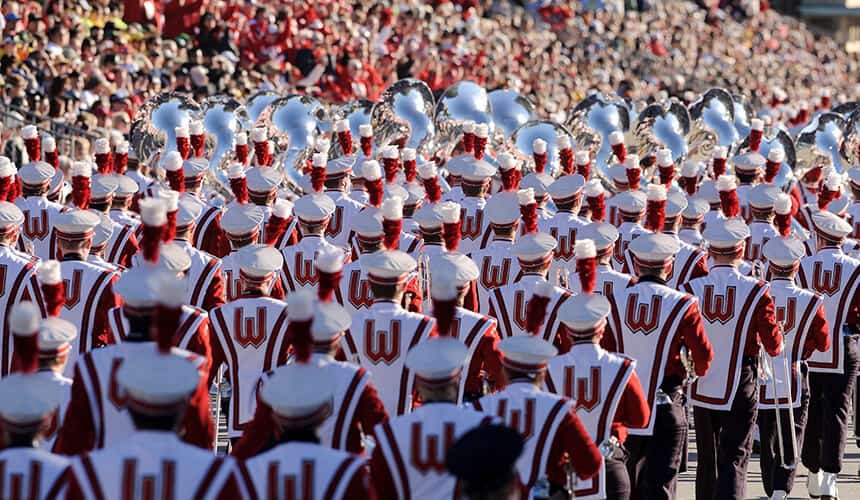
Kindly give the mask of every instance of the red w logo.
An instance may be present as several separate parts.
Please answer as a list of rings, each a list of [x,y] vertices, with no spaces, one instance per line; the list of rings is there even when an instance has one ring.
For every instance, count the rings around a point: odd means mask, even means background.
[[[360,270],[353,270],[350,274],[349,282],[348,297],[349,302],[355,309],[369,308],[373,302],[373,296],[370,289],[370,284],[368,280],[362,280]]]
[[[442,447],[439,446],[439,436],[434,434],[422,435],[422,424],[417,422],[412,424],[410,445],[411,443],[411,461],[413,465],[422,475],[432,470],[440,474],[446,472],[445,463],[445,458],[447,451],[455,441],[455,432],[454,423],[448,422],[443,424],[443,440]]]
[[[48,234],[49,230],[48,211],[44,209],[40,211],[40,216],[33,216],[30,211],[25,211],[24,234],[29,240],[43,240]]]
[[[176,477],[175,461],[169,460],[161,460],[161,474],[151,475],[147,474],[137,477],[137,459],[124,459],[123,464],[122,481],[123,500],[133,500],[137,498],[148,499],[175,500],[174,494]]]
[[[601,369],[599,366],[591,367],[590,376],[577,378],[575,372],[575,366],[569,366],[565,368],[564,379],[564,395],[569,399],[576,402],[576,410],[582,408],[590,412],[600,403],[601,399],[600,386],[601,388]]]
[[[73,270],[72,280],[64,280],[65,304],[65,308],[69,310],[73,309],[80,301],[81,292],[82,272],[81,270]]]
[[[481,285],[487,290],[503,286],[508,283],[510,273],[511,261],[509,258],[504,258],[498,266],[491,265],[492,257],[487,256],[482,259],[481,280]]]
[[[841,263],[835,263],[832,270],[823,269],[823,262],[815,262],[813,266],[812,286],[815,291],[831,296],[840,290],[842,267]]]
[[[632,333],[640,332],[646,335],[650,334],[657,328],[660,314],[662,299],[658,294],[651,297],[650,304],[646,303],[639,303],[639,296],[637,292],[628,296],[625,318],[625,322],[630,329]]]
[[[266,324],[267,308],[259,306],[256,310],[256,318],[252,317],[244,317],[242,308],[238,308],[234,310],[233,326],[235,339],[241,347],[246,348],[250,347],[259,348],[265,340],[266,336]]]
[[[226,294],[227,302],[231,302],[237,298],[241,295],[241,285],[239,279],[233,279],[233,274],[232,270],[223,270],[224,277],[224,281],[226,286]]]
[[[5,472],[4,477],[4,481],[8,479],[9,486],[3,491],[7,494],[4,498],[14,499],[37,498],[40,496],[41,476],[42,463],[39,461],[31,460],[27,471],[19,473]]]
[[[316,269],[314,265],[313,259],[305,260],[302,252],[295,253],[293,273],[296,283],[301,286],[314,285],[318,282],[318,277]]]
[[[701,302],[702,310],[701,309],[702,316],[711,323],[717,322],[724,324],[731,320],[734,315],[736,290],[734,286],[726,288],[726,295],[714,294],[714,285],[706,285],[704,288],[704,296]]]
[[[554,256],[557,259],[568,261],[572,260],[574,256],[574,247],[576,239],[577,230],[574,228],[568,228],[567,235],[559,235],[559,228],[554,227],[550,229],[550,235],[557,240],[558,244],[555,251]]]
[[[123,361],[123,358],[115,358],[112,362],[110,372],[108,395],[110,401],[116,408],[118,411],[124,409],[127,401],[127,397],[124,392],[120,387],[117,381],[116,374]]]
[[[516,291],[514,295],[514,305],[513,318],[515,323],[521,330],[525,330],[526,314],[526,308],[527,302],[525,298],[525,291]]]
[[[312,500],[317,497],[314,493],[315,471],[315,460],[302,460],[300,477],[294,474],[284,475],[282,484],[283,488],[282,492],[278,491],[279,487],[277,480],[279,468],[279,462],[271,462],[268,467],[268,479],[269,491],[268,498],[281,498],[287,500]]]
[[[462,238],[473,240],[475,240],[481,237],[483,232],[483,210],[477,210],[474,216],[466,216],[466,209],[461,209],[461,228]]]
[[[617,262],[622,263],[625,261],[625,254],[629,244],[629,241],[622,237],[620,237],[618,243],[614,246],[613,251],[613,257]]]
[[[613,296],[614,288],[614,283],[609,281],[604,282],[602,291],[596,289],[595,292],[598,293],[602,293],[603,296],[608,298]]]
[[[330,219],[325,231],[325,235],[330,237],[334,237],[340,234],[343,226],[343,211],[344,211],[342,206],[336,206],[335,210]]]
[[[390,365],[399,357],[401,333],[401,325],[400,321],[391,321],[389,327],[388,331],[375,329],[375,323],[372,319],[365,321],[365,349],[368,359],[374,364],[384,363]]]
[[[791,331],[795,327],[796,307],[796,298],[794,297],[787,298],[786,307],[776,307],[775,311],[777,323],[782,323],[785,332]]]
[[[507,411],[507,399],[502,399],[498,401],[497,415],[505,422],[507,426],[519,432],[523,439],[526,440],[534,434],[534,427],[535,399],[526,399],[522,410],[519,409]]]

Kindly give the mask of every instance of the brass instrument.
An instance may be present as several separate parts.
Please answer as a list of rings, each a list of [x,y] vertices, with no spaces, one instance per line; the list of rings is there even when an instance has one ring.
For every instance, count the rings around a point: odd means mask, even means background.
[[[633,128],[633,139],[637,147],[637,152],[642,158],[655,153],[662,148],[668,148],[672,153],[673,160],[677,165],[688,156],[688,149],[687,138],[691,129],[691,119],[686,107],[675,98],[656,103],[650,104],[639,113],[636,123]],[[644,172],[646,179],[650,173]]]
[[[465,80],[458,82],[447,89],[440,97],[435,109],[436,153],[448,157],[462,136],[462,127],[464,123],[487,124],[489,131],[489,138],[494,138],[496,134],[496,129],[491,101],[486,90],[474,82]]]
[[[200,107],[194,100],[184,94],[176,93],[163,93],[147,101],[137,112],[134,119],[135,124],[130,135],[130,145],[136,152],[140,161],[146,164],[161,166],[166,154],[177,149],[176,142],[175,128],[181,126],[187,126],[193,117],[199,113]]]
[[[233,196],[226,172],[229,165],[235,158],[234,150],[236,133],[243,130],[243,123],[249,123],[246,109],[236,100],[225,96],[213,96],[204,100],[201,104],[201,109],[198,115],[208,136],[209,168],[207,179],[208,185],[226,200],[231,200]]]
[[[571,112],[564,125],[573,137],[572,143],[577,151],[587,150],[591,152],[593,171],[604,179],[609,179],[608,170],[611,165],[612,151],[608,136],[617,130],[629,134],[632,121],[632,111],[625,101],[596,93],[588,97],[577,105]],[[607,186],[611,186],[612,182],[607,182]]]
[[[403,147],[413,148],[420,154],[429,153],[433,147],[433,141],[435,136],[434,113],[435,102],[432,92],[425,82],[414,79],[404,79],[396,82],[385,90],[371,112],[371,122],[374,132],[374,143],[377,148],[404,140]]]
[[[495,125],[495,133],[491,135],[494,147],[501,148],[519,126],[531,120],[537,119],[538,115],[534,105],[531,100],[515,91],[508,89],[496,89],[488,93],[493,121]]]
[[[293,95],[275,100],[267,107],[259,119],[269,128],[270,139],[274,144],[275,166],[281,169],[286,187],[298,195],[302,195],[301,185],[302,169],[314,152],[320,122],[327,120],[327,111],[319,101],[312,97],[303,95]]]
[[[829,111],[815,116],[813,120],[799,132],[794,142],[796,155],[795,175],[800,179],[809,169],[819,166],[831,166],[839,173],[845,173],[847,169],[841,153],[848,125],[846,120],[840,115]]]
[[[711,158],[715,146],[722,146],[731,151],[739,137],[735,124],[735,103],[730,94],[726,90],[718,88],[711,88],[689,106],[689,113],[691,121],[691,128],[687,136],[689,147],[686,158],[695,161],[705,161]]]
[[[762,156],[767,157],[770,151],[775,148],[781,149],[785,152],[785,157],[780,168],[779,172],[774,180],[774,184],[785,191],[789,191],[796,180],[794,172],[797,161],[795,145],[788,131],[781,127],[773,126],[767,126],[764,130],[760,145],[759,152]],[[745,137],[740,143],[737,148],[737,152],[742,152],[748,149],[749,143],[749,138]]]

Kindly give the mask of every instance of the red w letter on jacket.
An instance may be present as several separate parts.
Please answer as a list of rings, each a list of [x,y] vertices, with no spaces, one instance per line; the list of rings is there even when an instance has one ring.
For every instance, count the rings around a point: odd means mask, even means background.
[[[638,303],[639,294],[631,294],[628,298],[625,317],[625,322],[634,334],[638,331],[646,335],[650,334],[657,328],[661,309],[662,299],[658,294],[651,297],[650,305],[647,303]]]
[[[731,320],[734,315],[736,290],[735,287],[728,287],[725,295],[714,294],[714,285],[708,285],[704,287],[704,296],[701,304],[702,308],[702,316],[711,323],[718,322],[724,324]]]
[[[449,422],[443,425],[443,441],[441,449],[439,446],[439,436],[431,434],[422,437],[422,424],[417,422],[412,424],[410,441],[411,449],[410,457],[413,465],[420,473],[425,474],[432,469],[439,474],[446,472],[445,463],[446,451],[452,446],[455,440],[454,436],[455,432],[454,424]]]

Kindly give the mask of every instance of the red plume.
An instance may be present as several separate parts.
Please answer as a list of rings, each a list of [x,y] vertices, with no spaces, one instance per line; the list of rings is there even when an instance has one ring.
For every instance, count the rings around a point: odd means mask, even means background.
[[[368,193],[369,199],[369,203],[371,206],[378,207],[381,205],[384,192],[384,186],[381,178],[374,180],[369,180],[365,179],[365,187]]]
[[[535,166],[535,173],[543,173],[545,170],[547,158],[547,154],[545,152],[541,154],[537,153],[533,153],[533,157]]]
[[[399,168],[399,160],[396,158],[383,158],[382,161],[385,174],[385,182],[389,184],[395,182],[396,178]]]
[[[205,138],[205,134],[192,134],[190,137],[190,142],[194,157],[199,158],[204,156]]]
[[[12,309],[9,319],[9,327],[13,334],[13,348],[11,369],[13,373],[35,373],[38,368],[39,336],[38,332],[40,319],[38,309],[31,301],[17,303]]]
[[[781,236],[786,237],[791,233],[792,204],[791,199],[788,195],[780,193],[778,196],[774,204],[774,224]]]
[[[305,363],[309,361],[312,353],[312,349],[313,341],[311,331],[311,325],[313,317],[313,313],[312,296],[299,292],[290,295],[288,299],[289,324],[286,335],[288,340],[292,343],[293,349],[295,353],[297,362]]]
[[[726,162],[727,162],[726,158],[713,158],[712,167],[715,179],[725,174],[726,168]]]
[[[383,243],[386,249],[391,250],[397,250],[399,246],[399,241],[402,230],[402,219],[390,220],[384,218],[382,222],[383,230],[384,234]]]
[[[65,287],[61,272],[61,266],[59,262],[54,260],[44,261],[40,266],[38,276],[44,303],[49,317],[58,317],[65,303]]]
[[[119,149],[119,145],[114,151],[113,156],[113,171],[117,174],[124,175],[127,170],[128,158],[127,145],[123,145],[125,149]]]
[[[44,152],[44,161],[48,163],[56,170],[59,166],[59,155],[58,151],[54,150],[55,151]]]
[[[24,140],[26,150],[27,150],[30,161],[39,161],[41,157],[41,139],[38,135],[34,137]]]
[[[589,240],[580,240],[575,243],[574,248],[574,252],[576,260],[576,265],[575,269],[578,275],[582,292],[584,294],[588,294],[593,293],[596,284],[597,264],[597,252],[593,241]]]
[[[433,315],[436,320],[436,331],[438,336],[443,337],[452,335],[452,328],[457,307],[458,292],[454,283],[445,281],[443,282],[434,281],[431,287],[431,292],[433,308]]]
[[[526,305],[525,330],[531,334],[537,334],[540,328],[544,323],[546,317],[547,309],[553,289],[552,285],[545,282],[537,285],[531,298]]]
[[[459,220],[457,222],[451,223],[443,223],[442,228],[442,237],[445,243],[445,247],[449,252],[453,252],[457,251],[462,234],[461,233],[461,224]]]
[[[591,214],[591,221],[603,221],[605,217],[605,195],[602,189],[599,193],[592,195],[586,195],[586,201]]]
[[[245,176],[242,176],[229,179],[231,190],[235,198],[237,203],[244,204],[248,202],[248,191],[247,180]]]
[[[438,202],[441,198],[441,188],[437,176],[434,176],[428,179],[422,179],[422,181],[426,194],[428,201],[432,203]]]
[[[645,217],[644,224],[645,229],[656,233],[662,231],[664,226],[665,220],[666,192],[666,188],[661,185],[652,184],[648,186]]]
[[[559,150],[559,160],[561,168],[562,175],[570,175],[574,173],[574,155],[573,151],[570,147],[566,147]]]
[[[734,179],[729,176],[721,176],[717,181],[717,185],[719,194],[721,210],[725,217],[730,218],[737,217],[739,213],[739,201],[736,190],[736,185]]]
[[[287,200],[277,199],[273,207],[271,215],[265,225],[264,232],[264,240],[267,245],[273,245],[280,240],[286,230],[289,220],[289,215],[292,208],[291,204]]]
[[[525,234],[537,232],[537,202],[532,202],[524,205],[520,204],[520,212],[523,224],[523,230]]]
[[[361,136],[360,139],[360,145],[363,154],[366,158],[370,158],[372,153],[372,136],[368,137]]]
[[[641,169],[637,166],[633,168],[627,167],[625,170],[630,192],[639,190],[641,173]]]
[[[513,168],[508,170],[501,170],[500,173],[502,188],[503,191],[515,191],[519,189],[519,185],[522,177],[522,173],[520,169]]]

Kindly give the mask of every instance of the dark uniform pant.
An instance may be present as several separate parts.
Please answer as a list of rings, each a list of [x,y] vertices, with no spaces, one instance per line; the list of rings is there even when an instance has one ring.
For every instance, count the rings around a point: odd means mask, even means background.
[[[739,382],[730,411],[713,410],[694,406],[694,419],[698,460],[696,475],[696,500],[713,499],[717,500],[745,499],[746,474],[753,441],[753,430],[758,406],[757,399],[758,382],[757,378],[758,360],[752,357],[743,357]]]
[[[688,430],[683,394],[680,386],[663,388],[671,399],[671,403],[655,405],[655,419],[653,436],[640,436],[628,435],[625,445],[629,453],[627,465],[632,492],[630,498],[634,500],[645,499],[674,499],[676,495],[676,484],[681,465],[683,452]]]
[[[802,452],[802,464],[812,472],[824,471],[830,473],[837,473],[841,471],[848,430],[848,414],[859,365],[858,359],[857,336],[842,336],[844,361],[842,374],[809,372],[809,387],[810,393],[809,412]]]
[[[630,498],[631,486],[627,469],[628,452],[622,447],[618,447],[610,458],[604,460],[605,472],[605,491],[607,499],[627,500]]]
[[[790,493],[794,483],[797,468],[785,468],[779,464],[779,444],[777,440],[776,410],[760,410],[758,414],[761,446],[760,461],[763,485],[767,495],[771,496],[774,490],[780,490]],[[800,406],[793,409],[795,426],[794,430],[798,446],[802,446],[809,402],[808,376],[804,367],[800,379],[801,387]],[[786,455],[782,463],[791,464],[795,459],[795,454],[791,449],[790,424],[786,407],[782,407],[779,412],[784,446]]]

